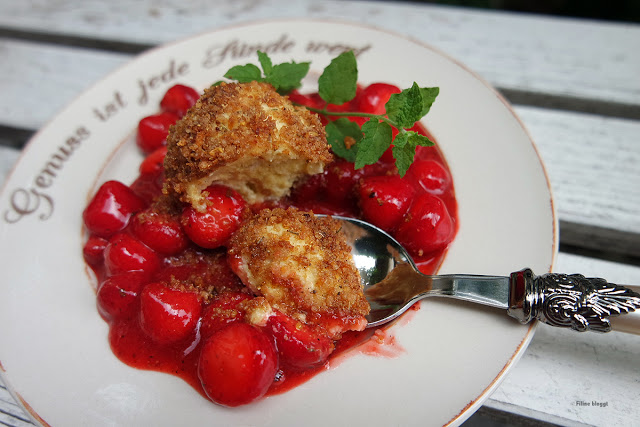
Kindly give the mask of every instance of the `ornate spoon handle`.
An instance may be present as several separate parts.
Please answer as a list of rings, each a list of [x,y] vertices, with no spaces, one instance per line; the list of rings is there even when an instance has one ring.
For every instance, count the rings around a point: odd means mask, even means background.
[[[529,268],[511,274],[510,279],[511,290],[508,313],[523,323],[536,319],[553,326],[568,327],[578,331],[608,332],[612,330],[612,324],[609,318],[633,312],[640,308],[640,294],[629,288],[610,283],[600,278],[587,278],[579,274],[568,275],[552,273],[536,276]],[[640,309],[627,321],[620,323],[621,331],[640,334]]]

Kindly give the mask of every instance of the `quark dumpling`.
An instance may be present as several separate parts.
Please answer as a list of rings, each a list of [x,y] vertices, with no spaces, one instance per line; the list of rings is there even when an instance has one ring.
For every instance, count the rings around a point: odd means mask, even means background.
[[[365,317],[371,309],[364,296],[360,277],[339,222],[329,217],[316,217],[313,213],[301,211],[294,208],[278,209],[264,209],[244,223],[231,239],[228,249],[230,264],[246,286],[257,295],[263,296],[273,308],[304,323],[320,326],[328,336],[336,339],[347,330],[363,330],[367,324]]]
[[[237,190],[249,204],[279,198],[287,195],[294,182],[300,177],[320,173],[333,158],[326,141],[325,131],[318,117],[303,107],[294,106],[287,98],[278,94],[270,84],[252,82],[241,84],[237,83],[221,84],[208,89],[195,105],[171,129],[167,139],[168,149],[164,164],[166,177],[165,192],[176,195],[184,202],[189,203],[197,209],[204,209],[202,190],[215,181]]]

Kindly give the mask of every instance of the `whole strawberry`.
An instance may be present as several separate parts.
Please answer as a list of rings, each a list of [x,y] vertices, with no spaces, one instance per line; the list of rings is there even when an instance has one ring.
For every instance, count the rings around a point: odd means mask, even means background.
[[[214,333],[205,341],[201,351],[198,366],[198,375],[207,396],[213,401],[221,405],[233,407],[249,403],[261,397],[266,393],[273,382],[278,368],[278,358],[273,341],[268,335],[256,327],[243,322],[237,322],[228,325]]]

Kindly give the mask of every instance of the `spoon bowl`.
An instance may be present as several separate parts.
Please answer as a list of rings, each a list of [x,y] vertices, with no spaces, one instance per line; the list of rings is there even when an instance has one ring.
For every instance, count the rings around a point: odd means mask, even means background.
[[[417,271],[417,267],[403,246],[387,233],[367,222],[352,218],[332,217],[342,222],[342,230],[347,239],[347,243],[351,246],[355,264],[360,273],[365,295],[371,307],[370,313],[367,315],[368,327],[375,327],[393,320],[406,311],[412,305],[399,302],[394,303],[387,301],[380,301],[370,295],[377,284],[382,282],[400,265],[408,264]]]
[[[503,282],[505,287],[509,278],[494,276],[448,275],[431,276],[422,274],[405,248],[389,234],[372,224],[353,218],[332,216],[342,222],[342,230],[351,248],[355,264],[360,273],[365,295],[371,307],[368,317],[368,327],[376,327],[394,320],[411,307],[415,302],[428,296],[447,296],[479,302],[476,296],[465,295],[463,288],[450,289],[456,280],[459,287],[463,278],[468,281],[464,287],[477,286],[488,283]],[[502,307],[502,301],[508,297],[505,292],[499,292],[499,295],[485,297],[482,302],[487,305]]]

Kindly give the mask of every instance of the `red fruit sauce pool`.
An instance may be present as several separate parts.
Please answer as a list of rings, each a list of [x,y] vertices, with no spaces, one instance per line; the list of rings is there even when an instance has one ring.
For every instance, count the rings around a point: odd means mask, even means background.
[[[141,134],[154,134],[151,140],[137,142],[146,156],[141,165],[139,177],[129,186],[113,182],[103,185],[85,211],[85,223],[90,234],[84,249],[85,260],[95,273],[98,283],[97,303],[99,312],[110,325],[109,340],[113,353],[125,364],[140,369],[159,371],[178,376],[207,397],[198,375],[198,361],[203,342],[203,317],[185,319],[196,327],[175,332],[179,338],[168,342],[151,338],[142,325],[140,296],[148,283],[162,283],[173,286],[184,280],[212,286],[214,296],[230,292],[249,293],[227,263],[225,248],[204,249],[192,242],[181,229],[181,216],[155,202],[161,195],[163,176],[164,139],[144,128]],[[324,173],[298,183],[287,198],[266,204],[249,206],[253,211],[266,207],[282,207],[293,206],[303,210],[361,218],[371,222],[388,221],[380,225],[408,247],[420,269],[427,274],[436,273],[457,230],[457,204],[449,169],[439,149],[434,147],[418,147],[414,163],[397,186],[398,174],[389,151],[376,163],[355,171],[351,163],[338,159],[328,166]],[[376,330],[346,333],[335,344],[335,350],[324,364],[304,368],[281,365],[266,395],[282,393],[304,382],[326,368],[334,358],[370,339]],[[365,109],[378,109],[388,100],[388,85],[382,85],[382,95],[376,94],[376,86],[372,85],[368,92],[365,87],[351,103],[336,107],[343,111],[361,111]],[[305,95],[293,93],[291,99],[301,104],[317,106],[317,94]],[[194,316],[202,316],[209,305],[217,303],[214,298],[201,298]],[[160,132],[166,132],[166,122],[170,101],[162,105]],[[419,123],[412,129],[426,135],[433,141],[433,137]],[[434,238],[426,247],[410,239]],[[105,220],[102,210],[120,209]],[[397,224],[389,223],[388,218],[395,214],[399,219]],[[224,316],[215,320],[223,323],[235,320]],[[417,215],[423,217],[423,223],[415,224]],[[142,120],[140,126],[149,126],[149,120]]]

